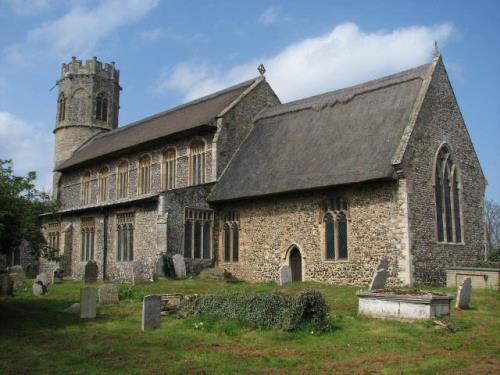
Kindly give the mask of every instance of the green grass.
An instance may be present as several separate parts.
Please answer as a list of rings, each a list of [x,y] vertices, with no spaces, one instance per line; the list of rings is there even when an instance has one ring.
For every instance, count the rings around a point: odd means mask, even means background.
[[[183,281],[162,280],[157,283],[134,286],[132,298],[122,301],[117,307],[99,307],[96,321],[81,321],[78,317],[60,312],[79,299],[81,283],[71,282],[51,286],[49,295],[34,298],[28,288],[17,291],[15,297],[0,299],[0,374],[144,374],[240,374],[244,373],[287,374],[374,374],[491,374],[500,372],[500,348],[498,339],[500,323],[500,292],[492,290],[474,290],[470,311],[453,311],[450,319],[458,329],[455,333],[436,328],[431,322],[403,323],[356,317],[357,304],[356,287],[338,287],[315,283],[297,283],[281,288],[271,283],[247,284],[188,279]],[[313,334],[305,328],[295,332],[288,332],[272,329],[253,329],[244,321],[226,320],[211,316],[193,316],[179,320],[173,316],[163,317],[160,329],[141,333],[141,297],[148,294],[163,293],[202,293],[251,291],[264,292],[279,289],[286,293],[296,294],[311,288],[322,290],[330,307],[333,331],[321,335]],[[455,290],[434,288],[455,294]]]

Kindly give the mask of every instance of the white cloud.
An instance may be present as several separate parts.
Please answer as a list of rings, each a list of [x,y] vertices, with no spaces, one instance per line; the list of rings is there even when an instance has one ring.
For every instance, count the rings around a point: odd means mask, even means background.
[[[10,0],[6,2],[6,3],[13,12],[19,15],[29,15],[36,14],[49,8],[50,4],[49,0]]]
[[[273,7],[269,7],[259,16],[258,21],[260,23],[266,25],[268,25],[276,23],[280,19],[280,15],[277,9]]]
[[[161,37],[164,31],[163,30],[161,27],[157,27],[157,28],[148,29],[141,32],[141,38],[148,41],[154,41]]]
[[[53,138],[51,133],[39,131],[36,127],[8,112],[0,111],[0,158],[13,160],[15,174],[20,175],[24,175],[29,171],[37,171],[38,176],[37,181],[37,186],[47,192],[51,187],[51,158],[47,155],[52,155],[53,149]]]
[[[59,18],[42,24],[28,32],[25,42],[7,47],[4,52],[9,59],[15,61],[25,60],[34,55],[47,53],[46,49],[49,49],[61,59],[71,55],[88,55],[100,40],[112,34],[114,30],[126,24],[140,19],[158,5],[159,0],[104,0],[92,9],[82,5],[76,6]]]
[[[179,64],[167,75],[163,77],[157,87],[158,91],[174,90],[180,92],[186,101],[258,75],[256,68],[262,61],[267,69],[266,77],[283,102],[304,97],[359,83],[429,62],[436,39],[442,47],[453,33],[453,27],[449,24],[430,26],[415,26],[396,29],[390,31],[364,32],[354,23],[345,23],[339,25],[327,34],[302,40],[288,46],[274,56],[263,58],[257,58],[252,61],[235,66],[228,71],[222,71],[214,67],[209,69],[209,62],[184,62]]]

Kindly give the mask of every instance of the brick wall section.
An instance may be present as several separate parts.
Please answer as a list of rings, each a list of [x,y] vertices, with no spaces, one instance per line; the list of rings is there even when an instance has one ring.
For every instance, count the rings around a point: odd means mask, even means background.
[[[484,253],[484,192],[485,184],[479,163],[454,95],[443,64],[439,61],[412,134],[402,164],[408,183],[409,224],[410,230],[410,246],[413,259],[414,281],[418,283],[445,283],[445,268],[452,266],[457,266],[473,260],[480,259]],[[432,179],[435,157],[439,147],[444,141],[449,145],[455,162],[459,167],[463,186],[462,201],[462,211],[464,244],[437,244],[435,200]]]
[[[288,264],[287,251],[292,245],[298,245],[303,257],[303,279],[331,283],[361,285],[369,283],[375,268],[381,259],[386,258],[391,261],[389,284],[400,284],[399,273],[404,266],[404,242],[405,222],[404,211],[401,203],[398,182],[390,182],[365,184],[347,188],[276,197],[219,206],[220,214],[227,210],[237,210],[240,215],[240,262],[225,263],[222,242],[221,221],[217,222],[216,244],[218,251],[218,264],[240,278],[251,281],[278,281],[280,265]],[[331,196],[341,196],[349,201],[350,220],[348,226],[348,241],[349,257],[348,261],[325,261],[324,246],[323,202]]]

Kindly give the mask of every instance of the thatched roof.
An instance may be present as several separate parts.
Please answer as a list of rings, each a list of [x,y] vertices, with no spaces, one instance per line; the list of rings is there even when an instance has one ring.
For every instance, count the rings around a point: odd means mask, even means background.
[[[407,126],[424,81],[431,69],[430,64],[356,86],[273,107],[260,114],[256,120],[255,127],[241,146],[209,196],[209,200],[215,202],[327,187],[364,181],[393,178],[394,170],[391,163]]]
[[[182,105],[108,132],[100,133],[89,140],[76,150],[71,157],[56,167],[56,170],[62,170],[123,150],[202,126],[211,126],[215,117],[231,104],[253,84],[260,79],[256,78],[239,84]]]

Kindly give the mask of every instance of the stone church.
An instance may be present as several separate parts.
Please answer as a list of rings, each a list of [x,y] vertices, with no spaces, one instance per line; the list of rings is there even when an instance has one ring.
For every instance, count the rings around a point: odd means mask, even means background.
[[[216,265],[247,281],[277,281],[281,265],[291,265],[293,279],[357,285],[368,283],[379,260],[389,259],[391,284],[443,283],[445,268],[482,258],[485,249],[484,212],[485,179],[454,94],[439,52],[428,64],[359,85],[283,104],[261,73],[259,77],[118,128],[120,85],[115,63],[103,64],[95,58],[84,63],[76,58],[62,66],[56,114],[53,193],[62,202],[58,214],[44,216],[44,231],[49,245],[59,250],[65,274],[81,280],[86,262],[96,260],[101,278],[128,282],[138,277],[152,281],[158,259],[165,254],[183,254],[192,271]],[[48,270],[55,265],[41,260],[42,267]]]

